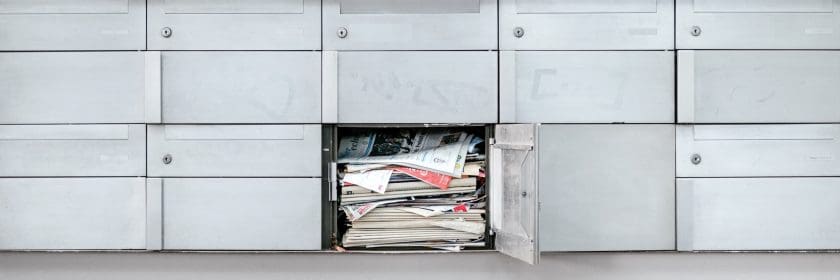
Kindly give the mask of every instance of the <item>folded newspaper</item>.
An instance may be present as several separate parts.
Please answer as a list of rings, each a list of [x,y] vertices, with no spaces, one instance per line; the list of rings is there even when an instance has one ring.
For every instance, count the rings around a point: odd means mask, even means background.
[[[485,190],[483,140],[480,136],[463,131],[444,129],[382,129],[373,131],[362,131],[344,136],[340,139],[338,156],[339,168],[341,218],[341,246],[349,248],[416,247],[456,251],[469,247],[480,247],[485,245],[486,219],[484,209],[486,205]]]

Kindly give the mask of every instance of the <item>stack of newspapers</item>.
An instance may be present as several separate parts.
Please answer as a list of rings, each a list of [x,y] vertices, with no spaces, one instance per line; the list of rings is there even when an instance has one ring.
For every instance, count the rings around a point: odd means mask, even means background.
[[[407,247],[419,247],[458,251],[468,247],[481,247],[485,245],[486,206],[484,169],[485,165],[484,140],[477,134],[451,129],[380,129],[351,131],[340,139],[338,152],[341,212],[339,219],[343,233],[341,245],[348,248]]]

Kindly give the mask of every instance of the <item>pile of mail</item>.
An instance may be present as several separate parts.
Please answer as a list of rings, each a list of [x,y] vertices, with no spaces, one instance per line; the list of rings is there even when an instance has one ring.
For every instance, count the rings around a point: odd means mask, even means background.
[[[484,140],[476,133],[452,129],[378,129],[374,130],[353,130],[340,138],[338,155],[341,211],[339,218],[343,247],[361,247],[366,248],[389,247],[401,248],[414,247],[432,248],[457,251],[467,247],[481,247],[485,245],[486,205]]]

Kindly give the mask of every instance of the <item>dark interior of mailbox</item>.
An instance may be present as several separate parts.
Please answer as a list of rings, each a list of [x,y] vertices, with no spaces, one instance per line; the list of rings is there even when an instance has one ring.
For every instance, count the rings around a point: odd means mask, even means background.
[[[337,127],[328,128],[332,133],[331,158],[335,171],[325,172],[333,184],[326,184],[334,195],[330,211],[330,246],[340,250],[375,250],[382,251],[435,250],[456,251],[494,248],[489,228],[488,195],[488,135],[492,135],[492,126],[398,127]]]

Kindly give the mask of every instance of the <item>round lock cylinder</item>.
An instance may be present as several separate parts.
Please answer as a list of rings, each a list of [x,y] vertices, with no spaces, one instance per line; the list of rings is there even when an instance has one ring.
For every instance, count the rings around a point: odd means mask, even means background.
[[[169,164],[171,163],[173,159],[171,155],[169,154],[167,154],[163,156],[162,160],[164,164]]]
[[[696,165],[700,164],[702,160],[701,156],[698,154],[694,154],[692,155],[691,155],[690,159],[693,164]]]
[[[513,32],[514,36],[518,38],[520,38],[524,36],[524,29],[521,27],[516,27]]]
[[[691,31],[690,31],[692,36],[700,36],[701,32],[702,34],[702,29],[698,26],[693,26],[692,28],[691,26]]]
[[[337,36],[340,38],[346,38],[348,35],[348,30],[346,28],[342,27],[339,27],[337,31]]]
[[[167,38],[171,37],[172,33],[172,32],[171,28],[167,27],[165,27],[161,29],[161,33],[162,37]]]

